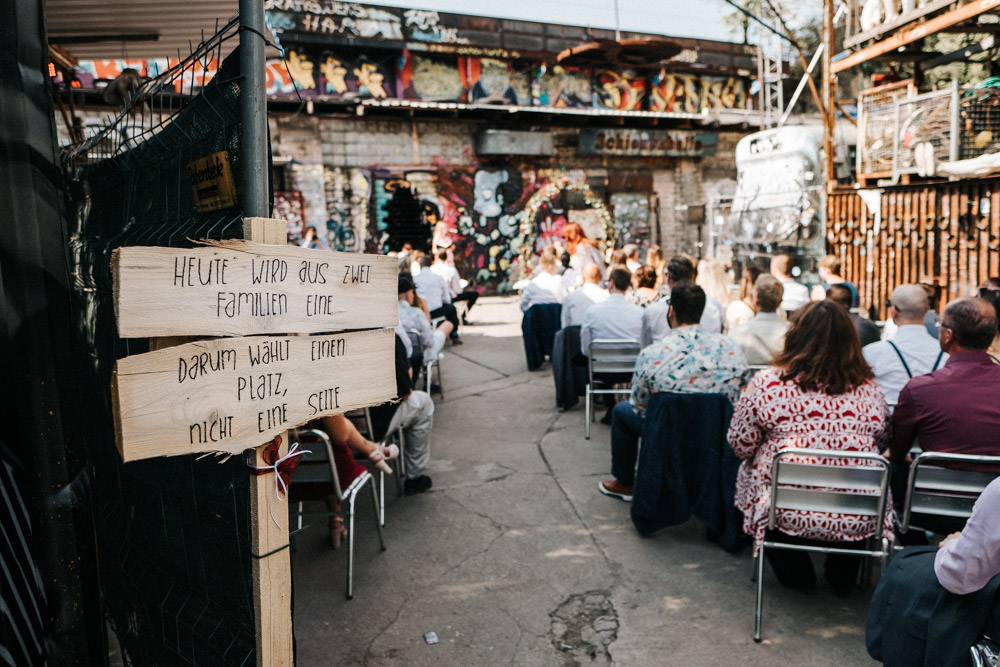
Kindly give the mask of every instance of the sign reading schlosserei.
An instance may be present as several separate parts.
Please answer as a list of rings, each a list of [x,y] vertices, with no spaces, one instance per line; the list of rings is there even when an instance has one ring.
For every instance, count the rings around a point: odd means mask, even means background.
[[[338,330],[396,326],[397,318],[397,264],[393,257],[259,244],[239,240],[217,242],[199,248],[123,247],[113,251],[112,269],[116,287],[115,307],[120,337],[269,334],[290,332],[313,333]]]
[[[718,133],[677,130],[646,130],[619,128],[581,128],[579,136],[578,151],[582,154],[637,156],[699,156],[714,155],[718,142]]]

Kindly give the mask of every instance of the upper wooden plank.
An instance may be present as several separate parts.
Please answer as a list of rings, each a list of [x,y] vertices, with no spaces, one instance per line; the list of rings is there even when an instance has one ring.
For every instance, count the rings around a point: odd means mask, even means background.
[[[193,249],[153,247],[124,247],[114,250],[112,258],[116,313],[119,335],[124,338],[181,335],[222,336],[296,332],[309,333],[392,326],[397,323],[397,262],[391,257],[301,248],[284,245],[265,245],[232,239]]]

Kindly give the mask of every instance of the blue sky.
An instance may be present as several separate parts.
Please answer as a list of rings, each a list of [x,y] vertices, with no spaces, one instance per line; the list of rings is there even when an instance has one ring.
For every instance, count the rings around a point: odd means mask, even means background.
[[[367,4],[434,10],[446,12],[605,28],[615,28],[615,5],[614,0],[446,0],[362,0]],[[621,29],[674,36],[733,41],[739,41],[740,37],[730,32],[720,19],[730,13],[731,7],[722,0],[696,0],[692,2],[681,0],[618,0],[618,11]]]

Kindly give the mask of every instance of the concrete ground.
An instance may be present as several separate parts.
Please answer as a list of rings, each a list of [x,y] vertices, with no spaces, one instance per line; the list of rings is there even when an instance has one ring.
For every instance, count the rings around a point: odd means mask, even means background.
[[[531,373],[526,368],[515,298],[484,298],[472,311],[462,346],[448,347],[442,365],[445,399],[437,397],[431,468],[434,488],[424,495],[397,498],[394,489],[387,490],[386,552],[379,552],[369,498],[359,497],[355,551],[354,600],[345,600],[346,548],[331,550],[324,518],[312,519],[313,527],[296,537],[293,561],[296,648],[298,665],[725,665],[873,665],[864,648],[864,624],[870,589],[837,599],[822,582],[814,595],[782,590],[769,570],[765,571],[763,643],[752,642],[753,603],[752,560],[749,550],[734,557],[707,540],[697,519],[645,539],[634,531],[626,503],[599,494],[597,484],[610,470],[609,427],[595,423],[590,441],[583,439],[583,405],[561,414],[556,410],[550,365]],[[440,643],[425,643],[426,632],[435,632]]]

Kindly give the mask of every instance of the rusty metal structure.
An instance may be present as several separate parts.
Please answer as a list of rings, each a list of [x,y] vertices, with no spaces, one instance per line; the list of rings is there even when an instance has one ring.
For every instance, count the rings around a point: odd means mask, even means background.
[[[876,317],[886,317],[886,298],[899,283],[916,282],[932,285],[938,293],[941,306],[954,297],[971,295],[983,280],[1000,272],[1000,172],[991,169],[971,170],[972,158],[989,161],[1000,153],[993,127],[984,126],[979,106],[992,103],[991,84],[961,87],[955,82],[951,103],[945,90],[933,94],[923,82],[928,71],[943,64],[969,59],[964,50],[941,54],[932,36],[945,32],[975,36],[995,33],[999,23],[1000,0],[929,2],[848,0],[848,23],[838,42],[834,37],[833,22],[834,0],[825,0],[824,33],[826,53],[846,53],[836,61],[824,59],[823,98],[837,101],[827,107],[827,157],[832,157],[834,109],[845,107],[837,88],[853,77],[860,91],[857,183],[827,177],[826,236],[828,250],[841,258],[845,277],[859,286],[861,303]],[[929,116],[938,119],[933,131],[925,121]],[[991,49],[986,54],[987,62],[997,55]],[[915,144],[926,143],[924,154]],[[914,164],[914,154],[924,159]]]

